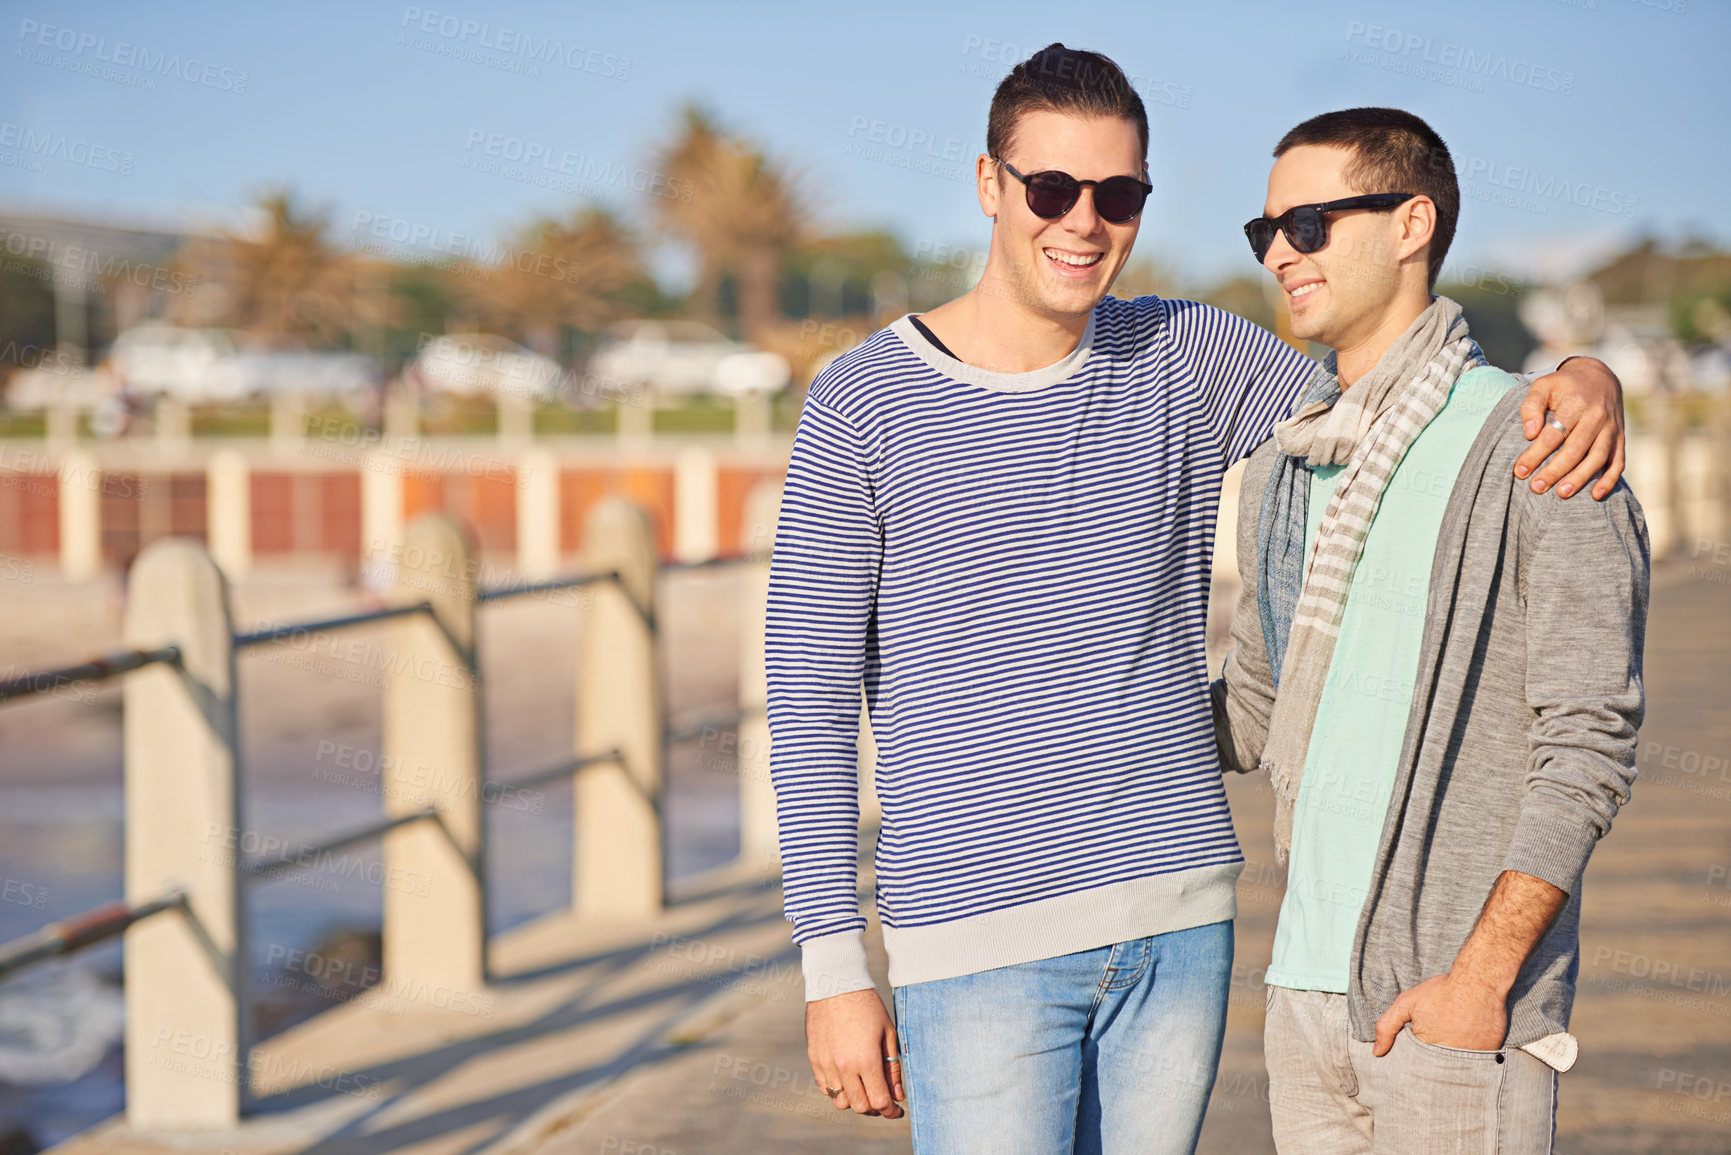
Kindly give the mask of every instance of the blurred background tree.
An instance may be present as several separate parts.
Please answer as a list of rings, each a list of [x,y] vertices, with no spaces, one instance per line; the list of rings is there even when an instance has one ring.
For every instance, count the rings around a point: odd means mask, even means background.
[[[506,248],[503,261],[493,267],[469,261],[451,268],[449,280],[455,295],[483,329],[519,338],[523,344],[544,355],[557,358],[562,354],[566,327],[594,334],[634,310],[631,289],[639,301],[648,276],[635,239],[619,219],[606,210],[592,208],[574,211],[565,221],[543,218],[523,228]]]
[[[355,258],[334,248],[327,239],[329,212],[303,206],[291,189],[268,191],[257,203],[262,225],[255,236],[224,234],[228,306],[222,322],[274,347],[299,343],[329,347],[342,343],[353,329]]]
[[[681,110],[678,136],[658,154],[657,162],[663,173],[677,183],[676,194],[657,199],[659,219],[671,234],[692,246],[698,273],[687,307],[690,316],[716,325],[721,322],[720,296],[724,278],[730,274],[735,282],[738,329],[748,340],[766,336],[781,318],[779,290],[783,266],[792,250],[812,233],[812,222],[799,177],[781,160],[767,156],[753,144],[721,130],[712,115],[693,105]]]

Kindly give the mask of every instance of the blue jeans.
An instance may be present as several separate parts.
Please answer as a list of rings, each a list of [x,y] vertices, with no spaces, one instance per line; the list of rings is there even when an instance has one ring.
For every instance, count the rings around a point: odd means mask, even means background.
[[[1194,1151],[1221,1054],[1233,953],[1232,923],[1221,922],[1024,964],[895,988],[894,1001],[915,1155],[1156,1155]]]

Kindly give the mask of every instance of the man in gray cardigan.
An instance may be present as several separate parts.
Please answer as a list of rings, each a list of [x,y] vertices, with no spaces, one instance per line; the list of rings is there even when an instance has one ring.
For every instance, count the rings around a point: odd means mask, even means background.
[[[1315,385],[1247,463],[1239,505],[1237,556],[1243,585],[1223,677],[1213,687],[1217,736],[1226,768],[1269,771],[1276,797],[1276,847],[1290,869],[1271,962],[1265,1043],[1276,1145],[1281,1152],[1551,1151],[1557,1073],[1573,1064],[1577,1043],[1567,1032],[1578,960],[1579,887],[1590,852],[1630,793],[1643,700],[1641,665],[1650,565],[1641,508],[1621,483],[1604,502],[1559,501],[1511,480],[1511,464],[1525,443],[1512,378],[1486,365],[1455,303],[1431,293],[1458,216],[1459,189],[1446,146],[1422,120],[1394,109],[1354,109],[1307,120],[1277,145],[1264,216],[1245,226],[1254,251],[1290,297],[1294,334],[1330,345],[1334,382]]]

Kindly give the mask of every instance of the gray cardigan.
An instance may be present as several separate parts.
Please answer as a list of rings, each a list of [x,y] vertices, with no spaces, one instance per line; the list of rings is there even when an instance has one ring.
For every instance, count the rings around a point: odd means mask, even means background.
[[[1376,1021],[1400,992],[1451,968],[1500,872],[1515,869],[1567,891],[1568,901],[1526,962],[1509,996],[1508,1047],[1520,1047],[1567,1029],[1578,968],[1580,883],[1590,853],[1628,797],[1636,772],[1636,733],[1644,712],[1642,657],[1649,585],[1649,547],[1644,517],[1631,491],[1621,482],[1605,501],[1534,494],[1511,470],[1527,443],[1521,431],[1518,390],[1496,404],[1469,452],[1447,505],[1432,566],[1421,656],[1398,770],[1353,948],[1348,1002],[1353,1037],[1370,1042]],[[1255,557],[1258,515],[1276,453],[1270,440],[1249,457],[1240,492],[1237,549],[1243,587],[1231,632],[1235,645],[1212,689],[1222,766],[1242,773],[1258,766],[1274,696],[1257,605]]]

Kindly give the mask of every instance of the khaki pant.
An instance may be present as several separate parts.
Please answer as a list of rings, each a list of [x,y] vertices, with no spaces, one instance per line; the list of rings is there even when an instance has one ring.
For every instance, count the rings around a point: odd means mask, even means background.
[[[1351,1038],[1345,995],[1270,987],[1265,1032],[1265,1047],[1275,1145],[1281,1155],[1406,1155],[1452,1153],[1479,1155],[1550,1155],[1554,1134],[1556,1071],[1522,1050],[1465,1051],[1422,1042],[1404,1027],[1387,1056],[1373,1057],[1372,1044]]]

